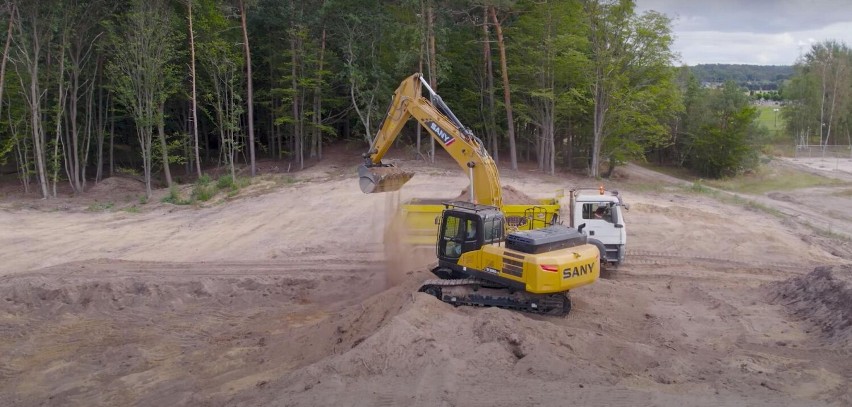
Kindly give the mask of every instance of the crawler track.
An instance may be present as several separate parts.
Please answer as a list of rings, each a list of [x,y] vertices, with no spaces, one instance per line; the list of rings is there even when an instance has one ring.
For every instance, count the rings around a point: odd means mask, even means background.
[[[519,291],[510,292],[505,288],[495,286],[492,282],[472,278],[466,279],[432,279],[424,282],[419,291],[432,295],[444,302],[455,305],[480,306],[490,306],[521,311],[535,314],[559,316],[569,314],[571,307],[571,302],[566,293],[561,293],[545,295],[532,294]]]

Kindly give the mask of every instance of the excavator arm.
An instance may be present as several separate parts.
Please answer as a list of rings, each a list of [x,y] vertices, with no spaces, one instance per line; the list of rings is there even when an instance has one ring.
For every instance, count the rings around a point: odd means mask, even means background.
[[[437,144],[444,148],[465,173],[469,173],[471,180],[471,196],[475,203],[502,207],[502,202],[498,171],[495,163],[485,148],[481,140],[462,124],[440,97],[431,88],[419,73],[406,78],[397,89],[388,110],[387,115],[368,152],[364,154],[365,163],[359,167],[359,182],[363,192],[368,193],[396,191],[414,175],[389,164],[385,164],[381,161],[408,120],[413,118],[419,122],[435,140]],[[429,98],[423,97],[422,88],[427,89]]]

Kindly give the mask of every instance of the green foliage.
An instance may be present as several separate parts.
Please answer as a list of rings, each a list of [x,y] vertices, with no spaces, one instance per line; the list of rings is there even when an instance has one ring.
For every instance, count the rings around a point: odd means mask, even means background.
[[[194,204],[198,202],[208,202],[221,192],[224,192],[229,198],[237,195],[241,189],[251,185],[251,180],[243,177],[239,177],[235,179],[230,175],[223,175],[214,181],[208,174],[204,174],[196,180],[192,187],[189,198],[186,199],[182,197],[178,188],[174,186],[169,190],[169,194],[162,199],[162,203],[170,203],[176,205],[187,205]]]
[[[709,192],[709,189],[703,184],[703,180],[699,179],[693,182],[693,183],[690,187],[691,191],[699,193],[705,193]]]
[[[221,190],[230,189],[234,188],[236,185],[234,179],[231,175],[224,175],[219,177],[217,181],[217,188]]]
[[[204,202],[210,200],[218,192],[215,185],[199,183],[197,182],[193,187],[191,195],[191,201],[200,201]]]
[[[121,166],[115,169],[118,174],[121,174],[133,177],[140,177],[141,175],[140,171],[138,169],[129,167],[121,167]]]
[[[105,202],[103,203],[94,203],[88,206],[86,210],[86,211],[91,212],[102,212],[107,211],[111,209],[115,206],[113,202]]]
[[[687,80],[684,100],[686,109],[680,120],[681,133],[678,135],[676,147],[685,165],[704,177],[717,178],[735,175],[757,167],[760,150],[767,140],[768,132],[754,122],[758,115],[756,108],[750,105],[748,97],[735,83],[729,81],[720,89],[701,89],[693,76]]]
[[[143,174],[146,185],[146,195],[151,196],[151,180],[153,151],[152,140],[153,128],[163,119],[158,112],[158,107],[179,89],[177,70],[174,61],[178,56],[177,45],[180,38],[179,32],[174,30],[174,16],[168,3],[164,0],[131,0],[127,11],[114,21],[105,21],[110,53],[112,57],[107,67],[112,92],[117,102],[129,112],[134,121],[143,164]]]
[[[783,93],[788,102],[782,110],[784,121],[788,132],[798,143],[819,145],[846,144],[852,143],[848,136],[852,128],[852,48],[843,43],[832,41],[824,41],[813,45],[811,49],[795,67],[795,75],[784,89]]]
[[[598,176],[600,158],[608,158],[610,171],[624,158],[642,156],[645,147],[659,147],[670,143],[671,134],[665,125],[682,109],[674,80],[675,72],[671,67],[675,56],[671,49],[673,38],[670,18],[651,10],[640,15],[635,14],[635,4],[631,1],[604,2],[586,1],[583,6],[590,20],[588,53],[590,62],[591,97],[594,102],[592,112],[592,134],[591,175]]]
[[[738,86],[752,90],[757,89],[776,89],[786,80],[790,79],[794,73],[793,67],[789,65],[769,66],[734,64],[699,64],[689,68],[695,75],[699,82],[706,83],[723,83],[727,81],[734,81]]]
[[[179,190],[176,186],[172,186],[169,190],[169,194],[163,198],[162,198],[161,202],[166,203],[170,203],[176,205],[186,205],[192,203],[191,200],[187,200],[182,198]]]
[[[633,0],[540,1],[520,0],[477,2],[310,0],[299,1],[251,0],[245,14],[252,59],[256,137],[255,150],[272,157],[293,159],[295,169],[331,139],[356,140],[360,150],[376,133],[399,81],[435,62],[437,90],[461,121],[485,141],[496,159],[504,149],[506,128],[517,129],[518,151],[550,171],[561,165],[589,168],[593,161],[608,161],[611,167],[642,156],[648,151],[668,151],[680,165],[693,157],[696,136],[725,138],[729,135],[713,133],[705,94],[693,94],[689,114],[681,115],[688,91],[674,85],[671,21],[660,13],[639,13]],[[58,133],[67,134],[70,122],[82,127],[91,114],[94,137],[111,127],[118,166],[137,166],[132,175],[149,179],[162,158],[159,143],[150,141],[160,123],[166,125],[168,163],[183,164],[195,153],[185,109],[190,105],[188,4],[192,5],[201,156],[227,164],[233,177],[235,164],[247,156],[247,82],[240,14],[233,1],[195,0],[191,3],[160,0],[85,1],[74,4],[51,0],[16,2],[22,14],[21,26],[15,33],[7,73],[0,130],[0,156],[13,157],[16,145],[24,150],[19,171],[25,177],[35,166],[35,144],[42,141],[38,172],[61,175],[69,168],[72,143],[57,144],[57,123],[64,126]],[[90,38],[102,32],[90,54],[90,63],[79,76],[92,96],[78,94],[81,104],[76,117],[59,102],[58,83],[73,76],[68,64],[64,74],[57,71],[74,46],[63,48],[63,32],[73,41]],[[500,63],[494,25],[484,16],[491,5],[496,8],[505,36],[510,93],[515,111],[512,124],[505,121]],[[43,66],[35,80],[43,100],[34,116],[27,111],[27,55]],[[99,9],[88,23],[93,31],[81,35],[65,16],[78,17],[76,10],[95,4]],[[434,14],[433,29],[437,60],[429,61],[426,10],[429,6]],[[90,148],[77,152],[83,168],[91,168],[97,155],[95,137]],[[790,93],[815,90],[813,75],[790,84]],[[25,54],[37,30],[42,44],[39,55]],[[833,131],[844,135],[843,118],[851,116],[838,110]],[[407,126],[399,140],[413,144],[414,126]],[[814,110],[795,114],[809,119],[803,129],[814,128]],[[208,198],[214,191],[195,186],[197,197]],[[485,44],[490,46],[491,67],[485,67]],[[32,126],[31,117],[43,118],[39,127]],[[697,112],[699,117],[688,124],[686,118]]]

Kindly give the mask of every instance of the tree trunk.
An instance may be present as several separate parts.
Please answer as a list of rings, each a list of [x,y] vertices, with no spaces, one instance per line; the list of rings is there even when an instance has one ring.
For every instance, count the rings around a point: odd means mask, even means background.
[[[507,65],[505,45],[501,26],[496,14],[495,8],[490,5],[489,11],[494,24],[497,36],[501,67],[504,92],[504,98],[507,120],[507,133],[509,141],[511,169],[517,170],[517,153],[515,139],[513,114],[511,102],[510,87]]]
[[[97,127],[97,147],[97,162],[95,182],[97,183],[101,181],[103,176],[103,152],[106,121],[106,111],[109,101],[104,99],[103,92],[103,67],[102,60],[99,64],[100,81],[100,85],[98,88],[98,115],[96,129]],[[107,99],[109,99],[109,94],[107,94]]]
[[[433,6],[431,0],[429,0],[429,3],[427,7],[427,30],[428,52],[428,58],[429,80],[431,88],[437,93],[437,73],[436,50],[436,44],[434,28],[435,19]],[[435,163],[435,142],[434,138],[430,137],[430,154],[431,162]]]
[[[495,101],[494,92],[493,69],[490,41],[490,34],[488,28],[488,9],[483,7],[483,57],[485,82],[487,103],[487,110],[485,115],[486,143],[491,151],[491,154],[495,162],[499,163],[498,136],[496,132]]]
[[[242,27],[246,66],[247,72],[247,116],[248,138],[251,174],[253,178],[256,174],[253,117],[253,99],[252,72],[250,48],[247,32],[246,13],[245,5],[243,0],[239,0],[239,4],[241,16],[241,23]]]
[[[317,84],[314,93],[314,99],[313,108],[314,112],[313,116],[314,130],[313,128],[314,138],[312,143],[311,154],[312,157],[317,157],[318,161],[322,159],[322,127],[321,129],[322,119],[321,103],[322,97],[322,73],[324,62],[324,54],[326,43],[326,31],[323,27],[322,34],[317,79]]]
[[[194,156],[197,177],[201,177],[202,175],[200,163],[198,130],[197,123],[197,100],[196,77],[195,51],[194,42],[194,35],[192,15],[192,5],[194,0],[188,0],[188,20],[189,26],[191,62],[190,66],[191,70],[190,74],[191,80],[191,101],[192,105],[191,110],[191,115],[192,129],[194,144]]]
[[[158,132],[162,154],[163,166],[166,181],[168,189],[172,187],[172,180],[170,170],[169,162],[168,145],[166,139],[164,125],[164,103],[160,102],[158,109],[157,122]]]
[[[295,147],[294,153],[300,169],[304,169],[303,150],[304,135],[302,133],[302,118],[300,112],[301,101],[298,75],[300,73],[298,68],[299,60],[298,56],[299,48],[298,34],[296,31],[300,28],[292,22],[294,32],[291,35],[291,84],[293,97],[291,106],[293,118],[293,135]],[[294,2],[291,1],[291,7]]]
[[[26,66],[29,76],[29,92],[26,96],[30,111],[31,129],[33,140],[33,146],[36,164],[36,172],[43,198],[50,198],[48,187],[47,171],[45,159],[45,153],[46,149],[44,137],[44,125],[42,121],[41,103],[40,102],[41,91],[39,87],[39,65],[41,57],[41,49],[40,38],[36,29],[37,22],[35,17],[32,17],[33,33],[31,41],[31,49],[26,49],[24,57]]]
[[[14,3],[10,4],[9,20],[7,32],[7,36],[2,57],[2,61],[0,63],[0,117],[2,117],[2,107],[3,95],[5,80],[5,73],[9,50],[11,43],[15,12],[14,11]]]
[[[62,125],[62,120],[65,102],[64,75],[65,60],[64,55],[66,40],[65,34],[63,33],[62,41],[59,54],[60,61],[58,78],[58,104],[56,110],[56,116],[55,120],[56,124],[56,142],[54,145],[54,152],[51,158],[54,170],[52,178],[53,188],[53,197],[57,197],[57,189],[56,185],[59,177],[59,163],[58,147],[63,134]],[[67,147],[69,150],[66,154],[66,172],[74,169],[68,167],[74,163],[69,157],[72,153],[76,153],[76,143],[72,151],[70,146],[63,146],[63,152]],[[76,171],[73,176],[69,173],[69,180],[75,193],[80,193],[75,181]],[[70,109],[73,116],[71,120],[73,123],[76,116],[76,92],[73,96],[75,100],[75,104]],[[77,137],[72,132],[72,137]]]
[[[86,124],[85,135],[81,164],[80,179],[81,177],[81,192],[84,191],[87,185],[86,177],[87,173],[87,167],[92,138],[94,115],[95,111],[94,104],[95,77],[89,82],[89,89],[87,97]]]
[[[593,100],[594,100],[593,125],[593,137],[590,170],[589,175],[595,178],[599,176],[600,156],[601,151],[606,110],[606,93],[604,87],[603,73],[598,72],[596,75]]]
[[[420,14],[418,15],[419,21],[418,29],[419,33],[419,42],[418,67],[418,72],[423,76],[424,60],[427,58],[426,53],[426,29],[425,0],[420,0]],[[416,156],[418,159],[421,155],[422,133],[422,126],[418,123],[416,126]]]
[[[67,147],[68,153],[66,157],[69,169],[69,181],[75,193],[82,193],[82,187],[79,175],[80,174],[79,151],[79,132],[77,120],[78,114],[79,88],[79,80],[81,65],[80,49],[78,47],[76,54],[72,49],[70,60],[73,64],[71,68],[71,85],[69,102],[69,126],[70,136],[67,142]],[[57,136],[59,133],[59,123],[57,120]],[[60,65],[64,64],[64,57],[60,55],[62,59]],[[60,85],[60,94],[62,89]],[[60,95],[60,101],[63,96]]]
[[[112,101],[110,101],[110,110],[113,111],[113,114],[110,118],[109,143],[109,175],[111,178],[114,174],[114,140],[115,124],[114,109],[112,109]]]

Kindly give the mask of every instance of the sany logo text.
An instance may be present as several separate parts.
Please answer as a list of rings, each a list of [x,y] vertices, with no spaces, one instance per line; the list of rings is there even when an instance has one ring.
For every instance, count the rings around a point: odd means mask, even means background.
[[[445,146],[449,146],[455,141],[454,137],[450,135],[434,122],[429,120],[428,124],[428,128],[436,134],[441,140]]]

